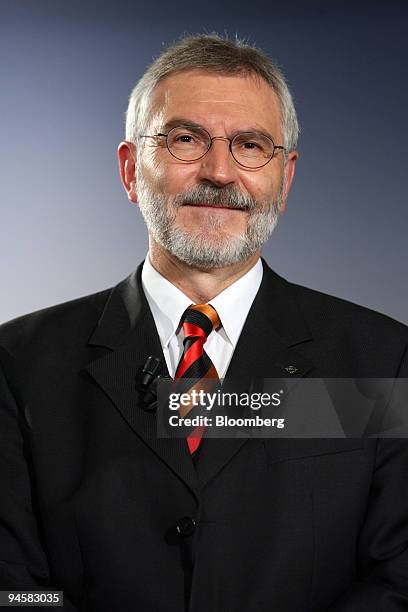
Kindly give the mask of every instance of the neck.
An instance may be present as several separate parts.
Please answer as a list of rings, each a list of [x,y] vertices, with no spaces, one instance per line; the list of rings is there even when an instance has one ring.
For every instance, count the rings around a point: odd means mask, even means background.
[[[240,278],[254,266],[259,258],[261,252],[258,251],[246,261],[221,268],[203,269],[192,267],[174,257],[167,251],[150,238],[149,243],[149,257],[153,266],[158,272],[190,298],[195,303],[207,303],[221,292]]]

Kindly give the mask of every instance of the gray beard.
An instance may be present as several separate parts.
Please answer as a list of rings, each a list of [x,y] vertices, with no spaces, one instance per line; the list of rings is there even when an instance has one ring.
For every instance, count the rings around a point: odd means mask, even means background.
[[[144,179],[139,166],[137,172],[139,206],[149,232],[155,241],[172,255],[192,267],[203,269],[221,268],[245,261],[250,257],[267,241],[278,222],[284,187],[284,180],[282,180],[276,201],[258,201],[242,194],[234,187],[230,185],[218,188],[211,185],[197,185],[172,198],[171,205],[168,196],[152,191]],[[223,224],[216,214],[211,216],[204,230],[191,231],[175,227],[176,210],[183,204],[198,205],[204,202],[210,206],[225,206],[247,211],[249,216],[246,231],[236,236],[226,235],[222,230]]]

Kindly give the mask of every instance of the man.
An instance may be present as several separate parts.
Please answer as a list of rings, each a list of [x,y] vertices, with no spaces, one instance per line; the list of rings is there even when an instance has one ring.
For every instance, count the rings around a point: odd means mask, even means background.
[[[320,439],[209,439],[203,429],[186,439],[157,437],[155,405],[145,401],[150,385],[140,386],[141,368],[151,384],[157,379],[147,357],[162,361],[162,374],[177,378],[187,375],[241,379],[253,374],[260,378],[288,377],[385,378],[407,377],[408,328],[377,313],[290,283],[276,275],[260,257],[260,251],[284,209],[295,171],[298,128],[292,100],[282,75],[267,57],[252,47],[211,35],[185,38],[165,51],[144,74],[132,93],[127,114],[126,139],[119,147],[120,174],[129,199],[140,207],[149,232],[149,253],[144,263],[125,280],[108,290],[16,319],[1,327],[1,422],[0,586],[4,590],[63,589],[65,610],[101,612],[154,611],[307,612],[398,612],[408,609],[408,445],[405,439],[348,438]]]

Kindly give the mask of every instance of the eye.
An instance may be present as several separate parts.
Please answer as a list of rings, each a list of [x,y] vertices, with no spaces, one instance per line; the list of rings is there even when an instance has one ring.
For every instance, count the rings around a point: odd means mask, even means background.
[[[168,140],[169,146],[175,149],[182,150],[189,150],[196,149],[200,151],[206,147],[208,138],[205,133],[195,129],[191,129],[184,127],[178,127],[169,132]]]
[[[242,133],[236,136],[233,142],[233,151],[238,157],[240,156],[244,159],[260,159],[266,157],[272,157],[273,153],[273,142],[262,134],[249,132],[247,133]]]
[[[263,153],[265,149],[264,143],[258,138],[246,139],[242,138],[238,139],[234,142],[234,150],[243,154],[252,155]]]
[[[189,134],[179,134],[174,137],[175,142],[187,143],[191,143],[195,140],[193,135]]]
[[[241,146],[246,149],[253,149],[260,148],[259,144],[255,142],[249,141],[247,141],[242,143],[241,142]]]

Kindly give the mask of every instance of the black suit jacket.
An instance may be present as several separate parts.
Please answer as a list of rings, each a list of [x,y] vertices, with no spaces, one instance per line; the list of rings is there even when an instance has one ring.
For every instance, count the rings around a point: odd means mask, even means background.
[[[141,397],[135,386],[135,374],[148,355],[162,355],[159,338],[141,287],[140,268],[114,288],[22,317],[0,327],[1,382],[0,387],[0,589],[35,589],[51,587],[65,590],[64,610],[103,612],[222,612],[400,612],[408,609],[408,441],[404,439],[246,439],[204,440],[196,470],[183,440],[156,438],[156,414],[141,410]],[[375,312],[284,281],[264,264],[264,277],[235,350],[227,376],[239,378],[253,371],[260,377],[282,377],[288,364],[297,368],[297,375],[337,377],[407,377],[408,328]]]

